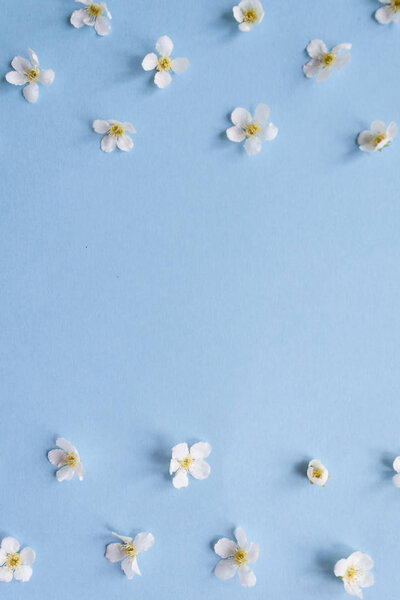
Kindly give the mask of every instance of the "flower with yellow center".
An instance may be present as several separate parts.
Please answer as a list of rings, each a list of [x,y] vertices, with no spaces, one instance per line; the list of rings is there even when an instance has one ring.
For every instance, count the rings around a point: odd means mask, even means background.
[[[261,2],[258,0],[242,0],[238,5],[233,7],[233,15],[235,19],[239,24],[239,30],[249,33],[255,24],[261,23],[264,17],[264,11]]]
[[[359,551],[357,551],[350,555],[348,558],[339,560],[334,567],[334,573],[337,577],[341,578],[344,584],[345,591],[349,594],[361,598],[363,598],[362,588],[366,588],[372,586],[374,582],[374,577],[370,570],[373,566],[373,562],[370,556]]]
[[[328,471],[324,465],[317,459],[312,459],[309,463],[307,470],[307,475],[309,480],[311,484],[315,484],[321,487],[324,487],[329,477]]]
[[[203,442],[198,442],[189,448],[187,443],[182,443],[173,447],[172,452],[172,457],[170,463],[170,475],[174,475],[173,480],[173,484],[176,489],[180,489],[188,486],[188,473],[195,478],[201,480],[207,478],[210,472],[210,465],[202,459],[209,457],[211,450],[210,444]]]
[[[85,25],[89,26],[93,26],[97,34],[101,36],[109,34],[111,27],[108,19],[112,19],[111,13],[109,11],[105,2],[93,2],[89,0],[74,0],[86,6],[84,8],[76,10],[72,13],[70,20],[71,24],[76,28],[80,28]]]
[[[126,133],[136,133],[134,126],[128,122],[121,122],[114,120],[95,120],[93,123],[93,128],[96,133],[105,134],[101,141],[101,148],[103,151],[108,153],[113,151],[117,147],[121,150],[126,152],[131,150],[134,144],[132,138]]]
[[[310,78],[315,77],[320,82],[325,80],[332,72],[333,68],[340,69],[347,65],[350,60],[350,50],[352,45],[348,43],[339,44],[330,50],[327,47],[323,41],[318,39],[313,39],[307,46],[307,52],[312,59],[303,66],[303,71],[306,77]]]
[[[153,52],[146,55],[142,62],[142,68],[146,71],[155,70],[154,83],[160,88],[166,88],[172,81],[171,73],[180,74],[184,72],[189,67],[189,62],[187,58],[171,58],[171,54],[173,50],[173,41],[167,36],[161,36],[156,43],[156,49],[159,55]]]
[[[145,532],[137,534],[135,538],[120,535],[114,532],[113,535],[120,539],[123,543],[112,543],[106,546],[106,558],[111,562],[121,562],[121,568],[129,580],[132,579],[136,573],[136,575],[141,575],[137,562],[137,558],[139,554],[146,551],[152,547],[154,543],[154,538],[151,533]]]
[[[395,122],[391,122],[387,127],[383,121],[375,121],[371,123],[370,130],[365,130],[360,133],[357,138],[357,142],[361,150],[365,152],[374,152],[378,151],[381,152],[384,148],[388,147],[397,134],[398,128]]]
[[[381,24],[388,24],[392,22],[396,24],[400,25],[400,0],[378,0],[384,5],[375,12],[375,17],[377,21]]]
[[[6,80],[13,85],[25,86],[22,91],[24,97],[28,102],[33,103],[38,100],[39,92],[38,82],[47,86],[51,84],[54,80],[55,74],[51,69],[40,70],[39,65],[39,60],[34,50],[28,49],[30,61],[20,56],[14,57],[11,63],[14,70],[6,74]]]
[[[239,527],[235,531],[236,542],[227,538],[222,538],[215,544],[214,549],[217,555],[223,558],[217,564],[215,568],[215,575],[221,579],[229,579],[233,577],[238,570],[240,583],[246,587],[253,587],[256,583],[256,577],[253,571],[248,567],[248,563],[253,563],[257,561],[259,554],[259,545],[253,541],[248,547],[247,539],[243,530]]]
[[[78,451],[69,441],[63,438],[58,438],[56,441],[57,449],[51,450],[48,454],[49,462],[54,465],[59,469],[56,473],[57,480],[60,482],[72,479],[72,477],[76,474],[81,481],[83,480],[84,470]]]
[[[28,582],[32,575],[32,570],[31,566],[35,560],[35,553],[31,548],[27,547],[20,551],[20,544],[15,538],[7,537],[2,540],[0,550],[0,582],[9,582],[14,578],[20,582]]]
[[[233,126],[227,129],[226,133],[229,140],[235,142],[239,142],[246,140],[244,146],[248,155],[255,155],[261,150],[262,142],[274,140],[278,133],[278,128],[272,123],[265,124],[269,116],[270,108],[264,104],[259,104],[256,109],[253,117],[246,109],[239,107],[234,110],[231,115]]]

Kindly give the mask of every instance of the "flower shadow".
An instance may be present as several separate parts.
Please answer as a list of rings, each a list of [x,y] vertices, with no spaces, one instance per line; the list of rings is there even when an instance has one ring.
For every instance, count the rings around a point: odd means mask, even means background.
[[[293,472],[304,480],[307,476],[307,471],[308,465],[311,459],[312,458],[306,457],[303,458],[303,459],[294,464],[293,471]]]
[[[382,478],[385,480],[391,479],[395,473],[393,466],[394,457],[393,454],[385,451],[381,455],[380,459],[381,465],[385,468],[382,472]]]
[[[316,556],[315,560],[317,571],[323,579],[335,580],[337,579],[334,573],[334,566],[340,559],[349,556],[353,552],[352,548],[344,544],[336,543],[329,549],[320,550]]]

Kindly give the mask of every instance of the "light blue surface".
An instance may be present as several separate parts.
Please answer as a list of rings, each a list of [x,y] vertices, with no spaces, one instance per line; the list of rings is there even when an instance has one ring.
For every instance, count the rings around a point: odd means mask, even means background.
[[[375,558],[376,586],[364,592],[367,599],[398,600],[400,493],[392,484],[387,463],[400,453],[399,352],[400,316],[399,168],[400,138],[379,156],[359,153],[354,138],[375,119],[399,121],[400,28],[379,26],[371,16],[380,3],[367,0],[265,1],[265,21],[249,35],[237,32],[229,0],[109,1],[113,19],[111,36],[99,39],[91,29],[74,30],[68,19],[77,6],[72,0],[8,1],[2,6],[1,69],[5,75],[12,57],[35,48],[43,67],[56,70],[55,84],[41,90],[38,104],[28,105],[16,87],[0,82],[1,306],[0,534],[14,536],[38,552],[30,583],[0,584],[4,600],[144,598],[185,599],[258,598],[345,599],[344,586],[329,573],[337,559],[359,549]],[[211,573],[217,559],[210,544],[240,524],[261,547],[254,590],[242,589],[237,579],[223,583]],[[253,109],[260,101],[268,104],[281,133],[254,159],[224,137],[230,111],[238,105]],[[178,493],[167,476],[170,447],[183,440],[211,442],[211,477]],[[154,548],[139,558],[143,576],[130,581],[103,557],[112,529],[127,534],[149,529],[157,539]],[[351,64],[321,85],[302,76],[306,43],[319,36],[329,44],[353,42]],[[174,39],[176,56],[188,56],[191,67],[165,90],[158,90],[139,64],[163,33]],[[45,455],[60,434],[77,445],[87,470],[85,481],[59,484]],[[103,154],[90,125],[95,118],[130,120],[138,131],[132,153]],[[325,490],[308,485],[301,464],[312,457],[320,458],[332,474]]]

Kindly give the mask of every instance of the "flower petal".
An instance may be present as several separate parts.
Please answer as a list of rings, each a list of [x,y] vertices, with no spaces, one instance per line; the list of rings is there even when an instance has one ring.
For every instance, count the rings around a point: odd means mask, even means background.
[[[117,144],[117,141],[115,136],[106,134],[102,139],[101,142],[101,148],[103,151],[108,153],[114,150]]]
[[[378,120],[371,122],[371,132],[372,134],[385,133],[386,131],[386,126],[384,122],[379,120]]]
[[[341,559],[335,564],[334,569],[334,573],[336,577],[343,577],[347,569],[348,563],[348,559]]]
[[[179,74],[180,74],[186,71],[189,66],[189,60],[186,58],[177,58],[172,60],[171,64],[171,68],[174,73]]]
[[[235,529],[234,534],[237,540],[239,548],[246,549],[247,549],[248,543],[246,535],[244,531],[241,527],[239,527]]]
[[[110,127],[110,125],[108,121],[102,120],[95,120],[92,125],[95,132],[101,134],[107,133]]]
[[[87,13],[86,9],[79,9],[72,12],[70,19],[71,24],[76,28],[80,28],[86,24],[85,21],[86,21]]]
[[[253,571],[246,565],[244,565],[239,568],[239,577],[241,585],[245,587],[251,587],[255,586],[256,582],[256,577]]]
[[[59,482],[71,480],[73,477],[75,473],[75,469],[71,468],[68,466],[64,466],[56,472],[56,477]]]
[[[206,462],[200,459],[198,460],[194,460],[189,467],[189,471],[192,476],[197,479],[200,480],[206,479],[210,473],[210,465]]]
[[[233,10],[233,15],[235,19],[238,23],[242,23],[244,18],[242,9],[238,6],[234,6],[232,10]]]
[[[303,65],[303,72],[306,77],[310,78],[314,77],[319,74],[319,73],[322,69],[321,63],[319,59],[313,57],[310,61]]]
[[[36,558],[36,556],[35,552],[32,548],[28,547],[26,547],[21,551],[20,555],[22,560],[22,564],[25,565],[30,565],[34,563]]]
[[[95,30],[98,35],[103,36],[107,35],[110,33],[111,29],[111,25],[106,17],[105,17],[101,15],[96,18],[94,25]]]
[[[235,125],[226,130],[226,134],[229,140],[235,142],[240,142],[244,140],[246,136],[244,130],[240,127],[239,127]]]
[[[329,51],[328,50],[325,44],[322,40],[318,39],[314,39],[309,42],[306,49],[308,53],[311,58],[319,58],[321,54],[325,54]]]
[[[168,56],[172,53],[173,47],[173,42],[168,36],[164,35],[157,40],[156,45],[156,49],[161,56]]]
[[[344,582],[344,588],[346,592],[350,595],[357,596],[361,599],[363,598],[363,594],[361,588],[356,584],[353,585],[346,582]]]
[[[35,103],[38,99],[39,95],[39,87],[37,83],[36,82],[32,82],[23,88],[22,92],[24,97],[27,101],[31,103]]]
[[[245,32],[249,32],[252,30],[253,24],[254,23],[245,22],[243,22],[239,24],[239,30]]]
[[[393,476],[392,481],[395,486],[399,488],[400,488],[400,473]]]
[[[237,550],[237,546],[234,541],[227,538],[222,538],[214,545],[214,550],[220,557],[225,559],[234,556]]]
[[[365,571],[367,572],[362,573],[359,585],[363,588],[371,587],[374,583],[374,575],[369,571]]]
[[[364,130],[360,132],[357,138],[357,142],[360,146],[369,143],[371,139],[371,132],[368,130]]]
[[[347,52],[336,57],[336,59],[334,63],[335,68],[340,69],[347,65],[350,61],[351,57],[350,53]]]
[[[110,19],[112,19],[112,16],[109,10],[108,9],[106,2],[100,2],[100,6],[102,7],[104,12],[105,12],[107,17]]]
[[[31,577],[33,572],[31,567],[23,565],[19,567],[14,571],[14,578],[19,581],[23,582],[27,582],[29,581]]]
[[[170,73],[167,71],[159,71],[161,72],[157,72],[154,78],[154,81],[157,86],[161,89],[166,87],[171,83],[172,79]]]
[[[332,67],[328,67],[326,68],[322,68],[317,77],[317,81],[320,82],[321,82],[327,79],[331,73],[332,71]]]
[[[12,537],[4,537],[1,543],[1,548],[7,552],[8,553],[17,553],[19,550],[20,546],[19,541]]]
[[[393,19],[394,14],[393,13],[390,6],[384,6],[380,8],[375,12],[375,19],[381,24],[389,24]]]
[[[75,470],[76,474],[78,477],[81,482],[84,478],[84,468],[82,462],[80,462],[76,465]]]
[[[136,130],[134,126],[129,122],[122,122],[122,125],[125,130],[131,133],[136,133]]]
[[[125,558],[121,563],[121,568],[125,574],[128,579],[133,579],[135,573],[133,567],[133,560],[130,558]]]
[[[50,69],[46,69],[41,71],[40,71],[38,79],[42,84],[48,86],[52,84],[54,80],[55,76],[54,70]]]
[[[170,466],[169,471],[170,475],[171,475],[176,472],[179,468],[180,467],[179,463],[176,459],[172,458],[170,462]]]
[[[373,560],[370,556],[359,551],[352,553],[349,558],[349,562],[354,564],[359,568],[362,570],[369,570],[373,568],[374,564]]]
[[[120,150],[125,151],[130,151],[133,147],[134,144],[132,138],[125,134],[121,134],[123,135],[117,137],[117,146]]]
[[[276,126],[271,122],[264,126],[261,130],[259,134],[259,138],[263,141],[271,141],[277,137],[279,130],[277,126]]]
[[[193,460],[199,459],[206,458],[210,455],[211,451],[211,447],[209,443],[203,442],[199,442],[191,446],[190,450],[190,454]]]
[[[23,85],[28,82],[28,77],[24,74],[14,70],[7,73],[5,77],[7,81],[11,84],[16,85]]]
[[[254,115],[255,122],[256,121],[261,124],[265,122],[268,118],[270,113],[270,110],[268,106],[264,104],[260,104],[256,107]]]
[[[173,484],[176,489],[180,489],[188,486],[188,479],[187,472],[181,469],[180,468],[173,479]]]
[[[56,443],[57,446],[67,452],[74,453],[78,454],[76,449],[69,441],[64,438],[57,438]]]
[[[332,52],[335,54],[341,52],[343,52],[351,50],[352,46],[352,44],[350,43],[340,43],[332,48]]]
[[[262,142],[259,136],[251,138],[248,138],[246,141],[244,146],[247,152],[250,156],[258,154],[261,150]]]
[[[3,566],[6,561],[7,553],[4,549],[0,548],[0,566]]]
[[[142,532],[142,533],[137,534],[134,540],[134,545],[137,551],[140,552],[144,552],[151,548],[154,544],[154,536],[150,533],[146,532]]]
[[[155,69],[158,63],[158,59],[156,54],[154,53],[148,53],[144,58],[142,62],[142,67],[145,71],[149,71]]]
[[[29,48],[28,51],[29,57],[30,55],[31,62],[34,67],[38,67],[40,63],[37,55],[33,50]]]
[[[134,574],[141,576],[141,573],[138,564],[136,556],[132,561],[131,567]]]
[[[231,119],[233,124],[243,128],[247,128],[246,127],[252,120],[251,114],[246,109],[239,107],[238,106],[231,114]]]
[[[189,449],[187,443],[182,443],[175,445],[172,449],[172,458],[176,459],[177,461],[182,460],[187,457],[189,453]]]
[[[64,460],[66,455],[65,451],[59,449],[55,449],[48,452],[48,458],[49,462],[57,467],[61,467],[65,464],[65,460]]]
[[[112,543],[106,546],[106,553],[105,555],[108,560],[113,563],[116,562],[123,560],[126,555],[122,544],[118,543]]]
[[[31,69],[31,65],[28,60],[22,57],[18,56],[15,56],[11,62],[11,66],[18,72],[24,74]]]
[[[396,123],[392,121],[392,122],[389,123],[387,130],[387,135],[390,140],[393,140],[396,136],[398,131],[398,127]]]
[[[13,572],[6,567],[0,567],[0,582],[3,582],[8,583],[12,581],[13,577]]]
[[[225,580],[232,578],[236,574],[237,566],[233,558],[229,558],[224,560],[220,560],[217,564],[214,571],[215,575],[219,578]]]
[[[259,556],[260,548],[258,543],[252,542],[249,547],[247,554],[247,558],[248,562],[253,563],[257,561]]]

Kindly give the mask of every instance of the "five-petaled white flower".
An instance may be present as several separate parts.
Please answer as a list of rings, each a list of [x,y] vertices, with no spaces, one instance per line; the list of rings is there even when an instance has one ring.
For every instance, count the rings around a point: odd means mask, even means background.
[[[396,487],[400,487],[400,456],[396,458],[395,459],[393,463],[393,468],[396,472],[396,476],[395,474],[392,479],[393,483]]]
[[[374,583],[374,578],[373,574],[369,572],[372,568],[374,563],[371,557],[359,551],[356,551],[347,558],[339,560],[334,567],[334,574],[343,580],[345,590],[349,595],[358,596],[361,600],[363,597],[362,588],[366,588],[372,586]]]
[[[215,568],[215,574],[218,578],[226,580],[232,578],[238,569],[240,582],[244,587],[253,587],[256,583],[256,577],[253,571],[246,564],[256,562],[259,556],[259,543],[252,542],[249,547],[246,536],[243,530],[239,526],[234,533],[237,543],[227,538],[222,538],[215,544],[214,549],[217,555],[223,559],[218,562]]]
[[[234,17],[239,24],[239,30],[246,32],[249,32],[255,24],[260,24],[264,17],[264,11],[261,2],[258,0],[242,0],[238,5],[233,7],[233,13]]]
[[[324,487],[329,477],[329,473],[325,466],[318,459],[314,459],[309,462],[307,471],[307,475],[309,480],[311,484],[315,484],[319,486]]]
[[[39,70],[39,60],[34,50],[28,49],[31,62],[27,59],[19,56],[14,57],[10,65],[16,70],[6,73],[6,80],[13,85],[19,85],[19,86],[27,84],[22,91],[24,97],[29,103],[34,103],[38,100],[39,94],[39,87],[37,81],[47,86],[53,83],[55,76],[55,72],[51,69]]]
[[[235,142],[240,142],[246,139],[244,146],[249,155],[254,155],[260,152],[263,141],[271,141],[278,135],[278,128],[272,123],[264,124],[269,116],[270,110],[268,106],[264,104],[259,104],[256,108],[254,118],[245,108],[236,108],[231,115],[231,119],[234,125],[225,131],[229,140]]]
[[[154,538],[152,534],[147,532],[140,533],[134,538],[122,536],[114,532],[112,533],[124,543],[111,543],[106,548],[106,558],[111,562],[121,562],[121,568],[128,579],[132,579],[135,574],[140,576],[141,574],[138,566],[137,559],[138,554],[146,551],[152,547],[154,543]]]
[[[331,73],[334,67],[340,69],[348,64],[350,60],[350,51],[352,44],[348,43],[344,43],[334,46],[330,52],[323,41],[318,39],[313,39],[307,46],[307,51],[311,59],[310,61],[303,66],[303,71],[306,77],[311,78],[316,77],[319,82],[325,80]]]
[[[384,122],[378,120],[371,123],[371,129],[362,131],[358,136],[357,141],[361,151],[370,152],[382,151],[385,147],[389,145],[396,135],[398,130],[396,123],[392,122],[386,127]]]
[[[176,489],[184,488],[188,486],[188,472],[196,479],[202,480],[208,477],[210,473],[210,465],[202,459],[209,457],[211,450],[211,446],[205,442],[199,442],[191,446],[190,451],[187,443],[181,443],[173,447],[172,452],[172,457],[170,463],[170,475],[176,474],[173,479],[173,484]]]
[[[105,2],[93,2],[90,0],[74,0],[87,6],[81,9],[75,10],[72,14],[70,20],[71,24],[76,28],[80,28],[85,25],[93,26],[97,34],[101,36],[108,35],[112,27],[107,19],[112,19],[111,13],[109,11]]]
[[[95,120],[93,123],[93,128],[96,133],[105,134],[101,141],[101,149],[105,152],[112,152],[116,146],[123,151],[130,151],[134,146],[132,138],[128,136],[126,132],[136,133],[134,126],[128,122],[121,122],[114,120]]]
[[[381,24],[387,24],[391,22],[398,24],[400,24],[400,0],[379,0],[384,6],[380,8],[376,11],[375,16],[376,20]]]
[[[170,84],[172,80],[170,73],[172,71],[177,74],[180,74],[187,70],[190,61],[186,58],[171,58],[171,54],[173,49],[173,41],[166,35],[158,38],[156,45],[156,49],[159,54],[159,57],[154,53],[150,53],[145,56],[142,62],[142,66],[145,71],[155,70],[157,71],[154,77],[154,83],[160,88],[164,88]]]
[[[56,443],[59,449],[55,449],[48,452],[48,460],[59,469],[56,473],[57,480],[60,482],[72,479],[75,474],[77,475],[80,481],[82,481],[84,476],[84,468],[79,456],[77,449],[67,440],[63,438],[57,438]]]
[[[19,542],[13,537],[7,537],[2,540],[0,550],[0,582],[10,583],[14,577],[17,581],[28,582],[32,575],[32,569],[30,565],[34,563],[36,556],[34,550],[29,547],[26,547],[19,553],[20,546]]]

